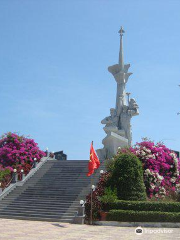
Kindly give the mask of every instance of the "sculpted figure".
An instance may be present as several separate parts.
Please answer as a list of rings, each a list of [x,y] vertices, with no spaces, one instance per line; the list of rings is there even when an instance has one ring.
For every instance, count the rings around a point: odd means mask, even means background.
[[[136,115],[139,115],[139,111],[138,108],[139,108],[135,100],[135,99],[131,98],[129,102],[129,106],[124,105],[122,108],[122,111],[120,115],[120,121],[119,125],[122,130],[124,130],[126,138],[128,139],[128,144],[131,145],[132,139],[131,122],[131,118]]]
[[[107,133],[111,131],[115,132],[119,131],[118,130],[117,126],[118,118],[116,114],[116,110],[113,108],[111,108],[110,111],[110,116],[109,116],[105,118],[101,121],[102,124],[106,124],[104,128],[105,132]]]
[[[125,135],[128,140],[128,144],[131,145],[132,138],[131,127],[130,121],[132,116],[132,111],[135,111],[133,110],[129,110],[129,107],[125,105],[124,104],[122,112],[120,118],[122,131],[123,130],[125,131]]]
[[[111,108],[110,111],[110,116],[109,116],[105,118],[101,121],[102,124],[106,124],[106,126],[116,126],[117,122],[116,110],[113,108]]]
[[[138,108],[139,108],[134,98],[132,98],[131,100],[130,98],[129,105],[129,112],[130,110],[129,114],[131,114],[131,116],[139,115],[139,111]]]

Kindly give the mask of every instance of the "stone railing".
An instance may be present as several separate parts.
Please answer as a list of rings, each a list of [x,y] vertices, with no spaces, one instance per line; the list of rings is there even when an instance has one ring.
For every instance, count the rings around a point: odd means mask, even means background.
[[[18,186],[22,186],[27,180],[33,176],[36,171],[48,160],[49,160],[49,156],[45,157],[44,157],[39,161],[41,162],[36,162],[36,160],[35,159],[31,169],[27,175],[25,177],[24,171],[21,170],[22,180],[20,181],[18,180],[18,176],[17,171],[15,168],[14,171],[12,175],[12,177],[8,184],[7,184],[5,189],[3,190],[0,185],[0,200],[1,200],[6,196],[14,189]]]

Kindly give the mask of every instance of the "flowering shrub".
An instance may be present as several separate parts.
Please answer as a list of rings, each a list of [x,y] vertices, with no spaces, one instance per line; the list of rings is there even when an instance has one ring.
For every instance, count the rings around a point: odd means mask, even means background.
[[[107,181],[110,175],[108,172],[104,172],[106,173],[101,174],[99,181],[96,188],[93,192],[92,195],[93,205],[92,203],[93,215],[93,219],[99,219],[100,217],[100,212],[102,208],[102,202],[100,201],[100,197],[104,195],[104,193]],[[85,211],[87,220],[88,219],[90,219],[91,201],[91,194],[89,194],[86,198]]]
[[[26,172],[28,172],[29,166],[32,166],[35,157],[36,158],[38,162],[45,154],[44,152],[40,150],[37,143],[35,143],[33,139],[30,139],[23,136],[20,136],[14,133],[8,133],[3,136],[2,137],[0,141],[0,164],[4,167],[11,167],[15,168],[19,166],[23,167]]]
[[[180,168],[180,162],[175,153],[166,147],[163,143],[159,143],[155,144],[154,142],[148,141],[144,141],[140,143],[137,143],[135,147],[131,147],[130,150],[133,153],[141,160],[143,166],[144,174],[144,181],[148,197],[151,198],[155,197],[156,199],[163,198],[170,195],[170,194],[174,193],[180,189],[180,178],[179,174]]]

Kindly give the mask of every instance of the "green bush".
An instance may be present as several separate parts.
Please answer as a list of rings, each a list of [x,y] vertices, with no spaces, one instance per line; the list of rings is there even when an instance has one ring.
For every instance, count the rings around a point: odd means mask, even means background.
[[[143,211],[124,210],[111,210],[107,215],[106,221],[113,221],[130,222],[180,222],[180,213],[165,212]]]
[[[125,200],[146,200],[146,192],[143,179],[143,173],[142,164],[138,158],[133,154],[127,153],[119,153],[114,159],[113,166],[111,174],[111,176],[108,181],[108,186],[109,186],[113,189],[117,189],[117,193],[118,199]]]
[[[113,190],[109,187],[106,187],[104,191],[104,195],[100,197],[99,198],[100,201],[104,204],[113,203],[117,201],[118,200],[117,197],[117,190]]]
[[[147,211],[152,211],[169,212],[179,212],[180,214],[180,203],[178,202],[164,202],[140,201],[127,201],[119,200],[115,202],[109,202],[108,204],[108,208],[109,210],[114,209],[119,210],[127,210],[142,211],[140,210]]]
[[[6,170],[1,170],[0,173],[0,183],[3,179],[4,180],[5,177],[11,173],[12,172],[8,169],[4,169]]]
[[[110,158],[112,159],[105,160],[105,167],[108,172],[112,172],[114,169],[115,159],[114,158]]]

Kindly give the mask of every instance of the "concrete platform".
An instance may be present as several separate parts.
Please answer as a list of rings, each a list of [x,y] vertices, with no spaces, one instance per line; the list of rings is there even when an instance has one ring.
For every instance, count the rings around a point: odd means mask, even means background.
[[[180,229],[172,228],[168,229],[170,233],[154,233],[153,231],[158,229],[156,228],[145,228],[142,235],[138,236],[135,232],[135,227],[127,227],[105,226],[100,226],[80,225],[65,223],[46,222],[34,221],[18,220],[4,219],[0,219],[0,224],[1,228],[0,233],[0,240],[91,240],[89,239],[96,240],[137,240],[141,239],[152,240],[167,240],[172,240],[180,239]],[[146,232],[148,229],[151,233]]]

